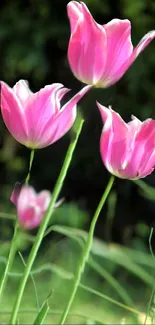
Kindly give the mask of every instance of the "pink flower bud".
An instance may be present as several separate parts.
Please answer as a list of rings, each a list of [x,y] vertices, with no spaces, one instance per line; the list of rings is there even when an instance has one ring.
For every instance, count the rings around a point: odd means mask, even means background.
[[[70,21],[71,33],[68,49],[68,58],[71,69],[76,78],[84,83],[96,86],[97,87],[105,88],[117,82],[131,65],[137,57],[152,40],[155,36],[155,31],[151,31],[145,35],[134,50],[131,40],[131,25],[129,20],[114,19],[104,25],[98,24],[93,18],[86,5],[82,2],[70,1],[67,6],[68,16]]]
[[[10,200],[13,202],[17,209],[17,213],[20,225],[24,228],[27,229],[32,229],[38,227],[42,221],[45,215],[47,209],[49,205],[51,198],[51,194],[48,190],[44,190],[37,194],[33,188],[31,186],[27,185],[22,186],[17,185],[13,191]],[[61,200],[56,203],[54,208],[58,207],[62,202],[62,200]]]
[[[97,104],[98,108],[99,108],[104,125],[100,141],[100,150],[103,161],[105,165],[109,172],[121,178],[132,179],[136,179],[143,178],[152,173],[154,169],[155,165],[155,121],[151,119],[148,119],[143,122],[136,118],[137,117],[132,116],[132,121],[125,123],[119,114],[112,110],[105,107],[98,103]]]
[[[69,131],[75,120],[77,112],[77,103],[91,87],[89,86],[85,87],[80,91],[61,108],[60,102],[63,97],[70,89],[64,88],[62,84],[56,83],[46,86],[36,93],[31,92],[26,81],[20,79],[13,88],[11,88],[3,82],[1,82],[1,111],[4,122],[9,131],[16,140],[28,147],[32,149],[36,149],[46,147],[57,141]]]

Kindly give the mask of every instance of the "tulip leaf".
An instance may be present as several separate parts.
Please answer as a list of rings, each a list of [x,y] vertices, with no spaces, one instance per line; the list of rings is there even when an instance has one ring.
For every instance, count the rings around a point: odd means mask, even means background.
[[[151,186],[147,184],[146,183],[146,182],[141,180],[140,178],[139,180],[135,180],[134,182],[142,191],[142,195],[148,199],[154,201],[155,201],[155,189]]]
[[[106,244],[98,239],[94,238],[92,247],[91,251],[94,255],[111,260],[114,263],[123,267],[140,278],[143,282],[152,286],[153,281],[153,277],[149,273],[143,269],[140,265],[143,265],[149,267],[154,268],[155,264],[153,260],[151,255],[146,253],[127,248],[117,244]],[[82,241],[80,241],[80,237],[83,241],[83,245],[86,240],[88,233],[85,231],[80,229],[63,226],[55,225],[56,226],[51,225],[48,229],[45,234],[45,236],[52,231],[58,232],[79,242],[80,245],[82,245]]]
[[[35,325],[39,325],[44,324],[44,321],[46,317],[49,310],[48,300],[46,300],[43,304],[33,324]]]
[[[71,280],[74,278],[74,274],[72,272],[68,271],[61,267],[57,265],[52,263],[48,263],[32,271],[33,275],[34,273],[36,274],[44,271],[48,271],[53,272],[62,278],[66,280]],[[80,287],[84,290],[89,292],[97,296],[114,304],[122,308],[132,312],[136,314],[141,314],[141,312],[135,309],[116,300],[92,288],[81,283],[80,283],[79,287]],[[48,302],[49,297],[50,299],[51,293],[49,294],[47,298],[39,312],[36,319],[35,318],[35,323],[33,323],[33,325],[40,324],[44,324],[42,323],[38,323],[39,315],[42,311],[43,316],[45,311],[49,312],[49,314],[60,314],[63,312],[61,311],[57,312],[56,310],[52,311],[53,310],[47,310]],[[14,277],[22,276],[24,274],[22,273],[9,272],[9,276]],[[69,315],[75,315],[80,316],[87,318],[89,317],[85,315],[80,313],[79,314],[69,313]],[[36,309],[28,309],[24,310],[23,311],[23,312],[27,312],[31,313],[36,311]],[[5,311],[4,309],[3,313],[6,314],[11,312],[9,311]],[[20,309],[19,313],[22,312]]]
[[[139,265],[138,264],[138,263],[145,264],[147,260],[143,261],[140,256],[140,255],[144,257],[144,256],[148,258],[150,263],[154,266],[154,261],[152,261],[152,257],[150,255],[150,260],[148,254],[139,252],[137,252],[137,258],[136,260],[132,260],[131,256],[131,252],[129,249],[130,253],[130,257],[126,252],[127,250],[118,245],[113,244],[107,245],[100,240],[95,238],[94,238],[92,247],[91,252],[95,255],[109,260],[116,264],[121,266],[126,269],[130,272],[134,274],[138,277],[145,283],[151,286],[152,288],[152,284],[154,281],[153,276],[152,276]],[[78,237],[82,238],[85,242],[86,241],[88,234],[88,233],[83,230],[64,226],[59,226],[55,225],[57,226],[51,226],[47,231],[47,233],[52,230],[67,236],[77,241],[79,241]]]

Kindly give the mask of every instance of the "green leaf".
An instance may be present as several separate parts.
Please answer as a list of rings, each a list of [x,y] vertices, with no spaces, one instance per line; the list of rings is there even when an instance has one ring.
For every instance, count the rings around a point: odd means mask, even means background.
[[[33,324],[34,325],[40,325],[44,323],[46,317],[49,310],[48,300],[46,300],[40,310]]]
[[[143,191],[141,191],[142,195],[148,199],[149,199],[153,201],[155,201],[155,191],[154,187],[150,186],[151,185],[146,184],[146,182],[139,179],[139,180],[132,181]]]
[[[109,260],[116,264],[121,266],[126,269],[130,272],[134,274],[144,282],[152,287],[152,283],[154,283],[154,278],[146,271],[139,265],[137,265],[137,261],[133,261],[131,257],[126,254],[125,250],[121,248],[121,246],[113,244],[109,245],[105,244],[101,240],[94,238],[91,252],[95,255]],[[85,242],[88,234],[84,230],[63,226],[51,226],[48,230],[46,234],[50,232],[51,230],[65,235],[75,240],[79,240],[76,238],[81,237]],[[140,256],[141,252],[137,252],[138,256],[139,256],[137,260],[141,260]],[[142,255],[144,255],[143,252]],[[151,259],[152,261],[152,256]]]

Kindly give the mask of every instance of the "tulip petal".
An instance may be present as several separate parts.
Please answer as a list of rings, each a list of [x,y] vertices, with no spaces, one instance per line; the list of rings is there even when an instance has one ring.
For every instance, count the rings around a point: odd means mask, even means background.
[[[145,166],[141,166],[140,171],[139,169],[139,173],[141,177],[141,178],[145,177],[150,174],[152,173],[155,168],[155,149],[153,150],[152,151],[149,157],[148,158],[148,162],[146,162]]]
[[[18,211],[21,212],[26,208],[24,207],[28,205],[27,204],[35,199],[36,194],[35,190],[30,186],[26,185],[24,186],[23,186],[21,190],[18,198],[17,207]]]
[[[72,1],[67,4],[67,10],[70,22],[71,32],[72,34],[74,30],[74,29],[76,26],[78,20],[80,16],[81,14],[82,16],[82,6],[79,2],[75,1]]]
[[[59,90],[58,90],[55,95],[55,113],[58,113],[61,107],[61,103],[60,102],[64,95],[70,91],[71,90],[67,88],[63,88]]]
[[[136,59],[140,53],[144,50],[146,46],[148,46],[151,41],[155,38],[155,31],[151,31],[147,33],[141,40],[134,50],[132,54],[124,64],[116,71],[115,72],[113,76],[113,83],[117,82],[124,74],[127,70],[132,64]]]
[[[40,135],[42,131],[47,123],[51,118],[54,119],[55,114],[57,111],[59,107],[56,98],[57,91],[64,85],[57,83],[50,85],[43,88],[38,92],[34,94],[31,98],[31,104],[29,100],[27,107],[26,113],[27,123],[29,127],[28,142],[24,144],[28,146],[34,143],[34,147],[38,147],[36,146],[39,145],[39,141]],[[65,92],[67,92],[66,87],[64,91]]]
[[[130,161],[135,144],[136,138],[137,135],[140,130],[141,127],[143,123],[138,119],[136,117],[132,116],[132,122],[131,120],[128,124],[127,122],[128,127],[127,142],[127,148],[126,157],[123,165],[123,169],[125,169],[127,165],[128,167],[128,162]]]
[[[24,80],[20,80],[14,85],[13,90],[14,94],[15,93],[21,104],[22,105],[24,104],[29,97],[33,94],[29,87],[28,82],[29,81]]]
[[[11,195],[10,200],[16,207],[17,203],[21,190],[21,184],[17,183],[15,186],[15,187]]]
[[[46,211],[46,209],[47,209],[51,199],[51,193],[49,191],[45,190],[43,191],[41,191],[38,195],[37,193],[36,201],[37,205],[44,211]]]
[[[125,19],[125,20],[114,19],[108,23],[104,26],[106,32],[107,40],[107,57],[105,69],[103,77],[103,81],[104,83],[104,79],[106,83],[106,79],[110,79],[112,83],[113,81],[113,76],[115,76],[115,74],[120,68],[130,57],[133,51],[133,46],[131,40],[131,25],[129,20]]]
[[[155,121],[154,121],[150,119],[147,120],[141,124],[141,127],[134,138],[135,138],[132,153],[130,156],[130,159],[128,159],[128,164],[125,169],[126,170],[121,170],[121,174],[125,176],[124,177],[132,179],[140,178],[148,175],[152,169],[152,167],[147,169],[146,167],[148,164],[150,157],[155,146]]]
[[[23,227],[27,229],[31,229],[39,225],[40,223],[40,209],[38,205],[36,204],[36,200],[37,194],[34,189],[30,186],[26,185],[24,185],[21,190],[17,202],[17,212],[19,220],[22,226]]]
[[[86,86],[81,90],[70,100],[65,104],[55,117],[53,120],[53,116],[45,126],[40,135],[39,144],[39,148],[44,147],[55,142],[61,138],[61,137],[67,133],[72,126],[75,120],[76,116],[76,105],[79,100],[93,87],[91,86]]]
[[[27,105],[27,110],[26,112],[29,123],[33,120],[34,125],[36,125],[36,120],[39,124],[38,118],[42,118],[40,119],[43,120],[45,119],[45,121],[49,118],[49,114],[51,116],[57,112],[56,102],[55,100],[57,91],[61,88],[63,87],[63,85],[59,83],[54,83],[54,84],[46,86],[39,91],[33,94],[33,96],[31,98],[31,104],[29,101]]]
[[[23,142],[27,139],[28,133],[28,128],[23,108],[18,98],[14,93],[12,89],[6,84],[3,82],[1,82],[1,110],[4,121],[9,131],[15,138],[15,139],[21,143],[25,143]]]
[[[116,138],[114,139],[118,140],[122,140],[127,133],[128,131],[128,126],[121,117],[120,115],[110,108],[108,108],[104,106],[97,102],[97,105],[100,111],[102,119],[105,124],[104,128],[109,128],[111,124],[112,128],[112,132],[115,133]],[[108,120],[109,117],[109,122]]]
[[[146,173],[148,173],[148,175],[154,166],[152,164],[152,153],[154,153],[155,143],[155,121],[150,119],[147,119],[143,124],[143,126],[137,137],[137,147],[139,147],[141,146],[141,142],[144,142],[144,153],[143,157],[140,162],[140,165],[138,169],[139,174],[142,175],[144,174],[146,177]],[[154,163],[155,161],[155,157],[153,154],[154,158]]]
[[[114,173],[117,173],[117,170],[121,168],[124,163],[126,162],[127,142],[128,127],[127,125],[122,119],[119,114],[112,110],[105,107],[98,103],[97,104],[97,105],[101,113],[102,118],[105,124],[104,125],[100,141],[100,150],[103,161],[105,164],[108,170]]]
[[[19,221],[22,227],[26,229],[32,229],[38,226],[39,226],[40,223],[43,217],[43,216],[40,215],[40,210],[37,206],[33,205],[31,206],[26,206],[20,213],[18,210]]]
[[[81,80],[85,83],[90,84],[96,84],[102,76],[104,67],[106,60],[106,34],[104,29],[101,25],[97,24],[91,15],[85,4],[81,2],[81,10],[79,13],[79,17],[76,24],[72,32],[68,48],[68,59],[72,70],[75,76]],[[68,14],[69,18],[72,17],[72,7],[69,7]]]
[[[149,45],[149,44],[155,37],[155,30],[148,32],[141,40],[134,50],[130,60],[130,66],[137,57],[145,48],[145,47]]]

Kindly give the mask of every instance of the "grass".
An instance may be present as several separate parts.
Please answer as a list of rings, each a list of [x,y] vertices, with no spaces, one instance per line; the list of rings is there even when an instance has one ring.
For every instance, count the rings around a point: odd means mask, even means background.
[[[153,268],[151,264],[151,260],[150,253],[145,253],[145,264],[148,258],[148,266],[143,265],[143,260],[136,260],[135,256],[139,253],[136,250],[128,249],[130,253],[126,261],[128,267],[120,263],[119,259],[122,259],[122,254],[126,253],[127,248],[116,245],[107,245],[101,241],[94,239],[94,244],[92,250],[91,259],[110,274],[113,279],[119,284],[118,288],[114,288],[112,284],[105,279],[102,274],[91,268],[91,264],[88,263],[85,274],[83,276],[81,283],[83,287],[79,288],[69,316],[67,320],[66,324],[114,324],[118,323],[127,324],[144,323],[144,315],[146,311],[153,283]],[[36,300],[36,290],[40,308],[52,290],[52,294],[48,302],[50,307],[46,318],[44,324],[57,324],[64,306],[69,295],[72,281],[77,263],[80,255],[81,246],[77,241],[77,233],[76,236],[76,241],[67,237],[57,237],[55,241],[51,240],[45,241],[44,245],[39,254],[32,273],[33,277],[33,281],[31,276],[27,284],[19,315],[18,323],[33,324],[38,312],[38,304]],[[9,314],[14,301],[17,287],[19,280],[24,268],[24,266],[20,256],[17,256],[9,278],[7,289],[5,292],[0,310],[0,323],[7,323],[9,318]],[[120,296],[119,288],[123,288],[127,295],[134,302],[134,306],[127,306]],[[68,232],[76,233],[76,229],[71,227],[62,227],[58,226],[54,229],[64,229],[65,234]],[[78,230],[79,238],[87,236],[85,232]],[[143,276],[139,276],[137,272],[137,266],[140,267]],[[4,265],[4,259],[0,259],[1,265]],[[108,297],[116,301],[114,302],[107,300]],[[95,247],[101,245],[100,250]],[[133,308],[136,312],[131,312]],[[105,250],[109,251],[108,255]],[[132,265],[133,269],[129,266]]]

